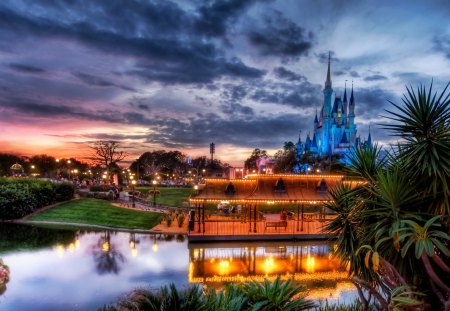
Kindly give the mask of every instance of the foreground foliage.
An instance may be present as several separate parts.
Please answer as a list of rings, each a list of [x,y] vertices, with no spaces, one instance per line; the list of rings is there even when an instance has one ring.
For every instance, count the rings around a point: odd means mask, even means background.
[[[439,95],[433,94],[431,85],[428,91],[422,86],[415,92],[409,88],[401,106],[393,104],[399,112],[390,112],[389,119],[396,121],[384,127],[404,140],[386,156],[382,158],[378,145],[371,148],[360,147],[353,150],[350,159],[349,174],[360,178],[366,182],[353,189],[344,185],[331,191],[334,201],[326,206],[337,213],[337,217],[324,228],[327,232],[337,235],[337,254],[349,268],[363,304],[367,307],[371,298],[375,299],[383,310],[424,310],[431,306],[435,310],[443,309],[450,310],[450,252],[449,248],[450,176],[450,94],[446,94],[446,89]]]
[[[72,199],[74,194],[74,187],[72,184],[60,183],[57,184],[46,181],[31,179],[22,179],[0,178],[0,219],[15,219],[23,217],[33,212],[39,208],[55,203]]]
[[[175,285],[165,286],[158,291],[154,291],[142,289],[137,289],[116,304],[101,309],[110,311],[117,310],[171,311],[173,310],[186,311],[190,310],[207,311],[240,311],[251,310],[255,311],[270,310],[309,310],[317,306],[314,302],[306,300],[303,286],[295,284],[291,281],[282,281],[278,278],[272,282],[266,281],[262,284],[255,281],[239,285],[233,284],[228,285],[222,290],[218,291],[211,289],[205,292],[197,285],[193,286],[181,291],[176,288]]]

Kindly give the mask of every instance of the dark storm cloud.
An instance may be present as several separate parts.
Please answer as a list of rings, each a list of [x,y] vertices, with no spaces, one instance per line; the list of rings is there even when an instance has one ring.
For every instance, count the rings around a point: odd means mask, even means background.
[[[330,56],[330,59],[333,64],[334,63],[341,61],[336,57],[336,53],[334,51],[330,51],[328,52],[324,52],[315,54],[320,63],[325,64],[327,64]]]
[[[312,46],[312,42],[314,37],[312,32],[308,32],[304,29],[285,17],[279,11],[274,11],[273,15],[265,17],[265,24],[262,28],[258,28],[248,31],[246,35],[250,43],[259,48],[262,55],[278,56],[289,59],[296,59],[303,55],[307,55]]]
[[[238,85],[226,84],[222,86],[223,90],[220,97],[221,99],[221,106],[220,104],[221,111],[228,115],[234,115],[232,116],[243,115],[249,117],[254,115],[254,111],[251,107],[240,104],[245,98],[248,91],[246,86],[242,85]]]
[[[362,118],[368,120],[380,117],[384,113],[384,109],[392,105],[387,101],[390,101],[396,102],[398,96],[388,91],[378,88],[357,88],[354,90],[355,100],[355,112],[358,118]]]
[[[373,74],[375,75],[371,75],[364,78],[364,81],[375,81],[385,80],[389,79],[385,76],[380,74]]]
[[[41,74],[46,72],[46,70],[42,68],[32,65],[20,63],[12,63],[7,65],[9,68],[18,72],[32,74]]]
[[[301,123],[302,119],[297,115],[288,114],[275,117],[261,117],[257,119],[248,119],[240,118],[224,119],[215,114],[206,114],[184,121],[177,119],[167,119],[157,121],[157,132],[149,134],[149,142],[155,143],[159,143],[168,148],[193,147],[207,146],[213,136],[215,143],[226,144],[232,144],[238,146],[248,147],[249,145],[269,147],[272,148],[280,147],[281,142],[288,137],[295,137],[298,133],[298,129],[304,127],[306,130],[306,125]]]
[[[197,31],[208,36],[220,37],[224,37],[226,34],[230,23],[235,22],[238,17],[249,7],[258,1],[253,0],[248,0],[244,1],[240,0],[231,0],[225,1],[218,0],[214,1],[206,1],[198,8],[199,18],[196,20],[195,25]],[[259,1],[260,2],[268,2],[266,1]]]
[[[427,74],[416,72],[393,72],[392,76],[399,79],[403,84],[409,86],[411,85],[415,87],[421,85],[426,85],[432,81],[432,76],[427,75]]]
[[[101,77],[85,73],[79,72],[72,72],[72,74],[85,84],[89,86],[98,87],[117,87],[124,90],[134,92],[138,91],[137,90],[133,88],[121,85],[118,85],[112,82]]]
[[[433,45],[434,50],[442,53],[448,58],[450,59],[450,35],[446,34],[448,35],[443,35],[434,37],[433,41],[434,47]]]
[[[1,102],[1,106],[5,111],[12,112],[19,117],[19,115],[28,116],[33,116],[45,119],[51,120],[55,117],[69,119],[79,119],[83,120],[108,122],[116,124],[126,124],[147,125],[152,124],[153,120],[140,113],[134,112],[124,112],[108,109],[110,110],[90,110],[80,107],[76,107],[66,106],[49,103],[45,103],[29,101],[25,101],[20,99],[13,99],[9,100],[4,100]]]
[[[115,84],[100,77],[84,73],[78,72],[73,72],[72,74],[80,80],[86,84],[90,86],[104,87],[108,87],[115,86]]]
[[[221,76],[226,76],[240,78],[257,78],[264,75],[265,71],[246,66],[241,60],[235,58],[228,61],[222,58],[196,59],[186,59],[180,58],[179,61],[168,63],[160,63],[156,62],[148,65],[138,65],[135,69],[123,73],[130,75],[137,76],[147,81],[155,81],[168,84],[209,83]]]
[[[258,102],[286,105],[298,108],[299,107],[303,108],[316,107],[322,101],[321,94],[321,86],[317,84],[313,84],[307,81],[299,83],[267,83],[260,85],[256,88],[254,90],[251,96],[252,99]]]
[[[289,70],[284,67],[275,67],[274,70],[275,75],[277,78],[289,81],[304,81],[307,79],[302,75],[301,75]]]
[[[124,33],[96,24],[84,22],[63,23],[58,21],[27,15],[22,15],[5,8],[0,8],[0,33],[4,38],[11,34],[44,38],[56,38],[78,42],[105,53],[124,56],[130,56],[140,60],[137,68],[126,73],[136,75],[151,81],[160,81],[164,83],[185,83],[210,82],[216,78],[224,76],[250,78],[263,76],[265,72],[261,70],[247,66],[238,58],[226,59],[214,44],[205,41],[188,33],[184,37],[175,33],[161,37],[159,32],[149,34],[148,29],[141,34],[137,33]]]

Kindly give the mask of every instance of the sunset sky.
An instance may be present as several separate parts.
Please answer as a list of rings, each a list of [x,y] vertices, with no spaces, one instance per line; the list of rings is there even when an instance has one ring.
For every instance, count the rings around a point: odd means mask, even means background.
[[[26,155],[39,154],[83,158],[91,141],[109,139],[121,141],[133,159],[143,152],[158,149],[178,149],[191,156],[208,155],[210,142],[216,142],[217,158],[238,166],[257,147],[272,152],[282,147],[284,141],[297,141],[299,133],[312,132],[314,113],[322,104],[328,51],[331,51],[333,89],[342,95],[346,79],[348,89],[354,82],[357,129],[362,138],[367,136],[370,124],[374,140],[386,145],[394,140],[377,126],[384,121],[381,116],[390,105],[388,100],[398,103],[406,85],[430,84],[433,78],[436,90],[441,90],[450,79],[450,1],[330,1],[326,0],[230,1],[216,1],[54,0],[1,0],[0,5],[0,151]]]

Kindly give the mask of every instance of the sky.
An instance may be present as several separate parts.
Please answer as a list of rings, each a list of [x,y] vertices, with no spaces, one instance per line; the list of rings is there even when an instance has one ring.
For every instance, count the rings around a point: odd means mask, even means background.
[[[59,157],[76,157],[82,159],[90,154],[88,146],[97,140],[118,140],[133,160],[146,150],[180,150],[193,157],[209,154],[209,143],[216,143],[216,158],[234,165],[241,165],[255,147],[272,151],[281,149],[285,141],[297,141],[300,131],[303,136],[312,131],[315,111],[321,107],[329,51],[331,55],[331,77],[336,95],[342,95],[345,85],[354,87],[357,131],[361,138],[367,137],[370,125],[373,139],[386,147],[397,140],[381,129],[387,109],[393,109],[389,101],[400,103],[406,86],[432,85],[440,92],[450,79],[450,1],[339,1],[317,0],[229,1],[45,0],[1,0],[0,5],[0,151],[24,155],[47,154]]]

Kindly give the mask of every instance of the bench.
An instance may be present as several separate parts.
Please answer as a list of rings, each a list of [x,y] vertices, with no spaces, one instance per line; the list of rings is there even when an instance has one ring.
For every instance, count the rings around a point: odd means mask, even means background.
[[[274,228],[278,229],[279,228],[284,227],[285,230],[287,227],[287,221],[275,221],[273,222],[266,222],[265,225],[265,231],[268,228]]]

